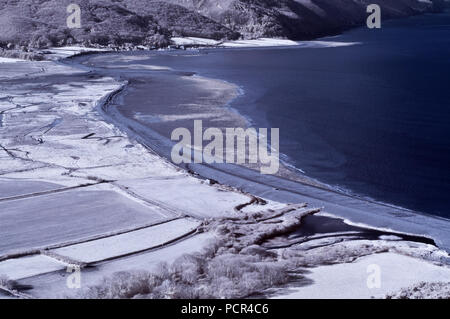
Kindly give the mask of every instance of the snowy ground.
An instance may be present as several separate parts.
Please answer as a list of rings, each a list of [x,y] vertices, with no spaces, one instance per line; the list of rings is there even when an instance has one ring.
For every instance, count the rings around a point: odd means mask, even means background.
[[[257,201],[253,196],[197,179],[157,156],[101,118],[95,109],[108,95],[125,85],[113,79],[51,62],[0,63],[0,276],[13,281],[11,287],[3,285],[0,290],[13,292],[17,297],[60,297],[77,295],[66,286],[67,268],[76,265],[82,267],[83,285],[96,285],[103,276],[113,276],[116,271],[151,270],[161,261],[171,262],[184,254],[198,252],[213,239],[231,240],[232,245],[226,249],[236,255],[248,245],[261,245],[262,250],[269,250],[262,242],[300,227],[302,216],[318,212],[305,206]],[[336,234],[328,234],[317,241],[319,248],[300,244],[277,250],[281,257],[270,261],[275,264],[298,263],[298,267],[317,266],[311,273],[311,280],[317,284],[294,289],[287,297],[311,297],[313,293],[304,291],[325,291],[324,296],[335,297],[343,286],[350,297],[370,297],[369,293],[359,286],[367,274],[363,268],[368,263],[379,263],[383,269],[396,269],[386,273],[387,283],[383,293],[431,280],[449,281],[448,268],[436,264],[447,261],[447,254],[429,245],[411,243],[403,245],[395,238],[388,241],[336,241]],[[55,58],[78,52],[76,48],[56,52]],[[408,269],[411,275],[395,280],[401,270]],[[332,266],[320,266],[330,260],[339,264]],[[224,226],[232,231],[217,235]],[[388,250],[388,254],[372,255]],[[347,280],[350,273],[356,277]]]
[[[49,59],[53,60],[57,60],[65,58],[82,53],[87,52],[104,52],[109,50],[107,49],[85,48],[84,47],[74,46],[67,46],[63,47],[59,47],[53,48],[46,50],[46,58]]]
[[[289,47],[293,46],[304,47],[318,48],[349,46],[359,44],[351,42],[352,43],[329,41],[294,41],[286,39],[262,38],[250,40],[239,40],[222,42],[211,39],[192,37],[174,37],[171,39],[176,45],[183,46],[213,46],[229,48],[245,48],[268,47]]]
[[[416,258],[388,252],[363,257],[352,263],[346,264],[339,264],[328,266],[322,266],[312,269],[306,277],[314,283],[303,287],[289,289],[274,298],[293,299],[352,299],[359,298],[363,299],[374,298],[382,298],[389,294],[408,286],[412,283],[417,284],[421,282],[445,282],[450,283],[450,268],[446,267],[441,267],[425,261]],[[373,271],[373,269],[379,269],[380,278],[379,285],[371,284],[369,276]]]
[[[17,62],[24,61],[24,60],[12,58],[8,58],[0,57],[0,63],[12,63]]]
[[[174,241],[196,231],[195,230],[202,224],[197,221],[186,219],[180,219],[138,230],[133,231],[126,233],[73,245],[57,249],[51,250],[51,252],[73,261],[79,261],[82,263],[93,263],[128,255],[155,248]]]

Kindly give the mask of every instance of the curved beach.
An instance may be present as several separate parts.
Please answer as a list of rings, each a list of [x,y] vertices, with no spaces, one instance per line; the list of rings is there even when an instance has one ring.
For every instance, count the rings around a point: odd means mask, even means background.
[[[120,55],[112,54],[114,63],[120,66],[116,69],[105,69],[101,63],[98,67],[87,58],[81,58],[83,64],[95,68],[96,72],[106,73],[110,76],[117,75],[128,81],[128,86],[118,94],[102,109],[108,119],[156,153],[170,161],[170,154],[173,144],[170,140],[170,132],[177,127],[192,127],[193,119],[196,115],[191,110],[187,111],[183,106],[188,101],[196,106],[196,111],[204,121],[204,126],[227,127],[238,127],[246,125],[244,118],[239,119],[239,115],[222,106],[229,104],[238,95],[238,88],[228,83],[193,75],[171,69],[170,65],[155,72],[151,71],[144,75],[139,71],[149,66],[151,55],[136,57],[125,55],[121,60]],[[328,213],[346,219],[350,223],[383,230],[423,236],[433,239],[440,248],[450,251],[450,220],[417,212],[396,206],[346,194],[326,187],[321,187],[312,180],[308,180],[303,176],[298,179],[290,179],[283,176],[261,175],[257,170],[238,165],[228,164],[188,164],[182,167],[191,171],[206,179],[213,179],[224,185],[228,185],[254,195],[284,203],[296,203],[305,202],[314,207],[322,207]],[[135,116],[135,112],[139,112],[139,108],[145,108],[147,114],[155,114],[150,121],[142,116]],[[140,96],[153,96],[159,103],[150,103]],[[131,59],[133,66],[129,74],[125,73],[125,67]],[[104,61],[111,60],[111,54],[104,55]],[[139,59],[146,62],[139,68]],[[210,88],[214,88],[212,96],[205,97],[211,92]],[[193,98],[197,94],[203,98],[197,99]],[[96,61],[101,61],[101,57],[95,57]],[[151,68],[162,68],[159,66],[151,66]],[[171,86],[167,81],[173,81]],[[171,102],[172,98],[178,102]],[[164,114],[169,111],[170,116]],[[148,76],[147,81],[142,80]],[[198,80],[202,85],[198,86]]]

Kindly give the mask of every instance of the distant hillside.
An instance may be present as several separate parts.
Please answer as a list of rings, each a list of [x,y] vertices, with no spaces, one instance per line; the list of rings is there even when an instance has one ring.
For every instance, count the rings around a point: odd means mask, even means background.
[[[384,19],[408,16],[432,10],[434,6],[429,1],[423,0],[308,0],[163,0],[169,3],[181,5],[191,10],[196,11],[229,28],[240,33],[244,38],[265,37],[286,37],[297,40],[308,39],[339,32],[350,27],[362,25],[366,20],[367,16],[366,9],[369,4],[376,3],[380,5]],[[435,3],[439,3],[443,0],[436,0]]]
[[[142,0],[0,0],[0,46],[6,49],[18,49],[30,51],[34,48],[42,48],[74,44],[97,45],[116,47],[143,45],[149,47],[163,47],[169,45],[171,36],[190,36],[212,38],[217,40],[224,39],[271,37],[283,37],[300,40],[336,33],[347,28],[363,24],[367,16],[366,7],[374,0],[162,0],[158,1]],[[434,0],[434,5],[426,0],[376,0],[382,8],[383,18],[393,18],[418,14],[438,9],[442,0]],[[66,9],[71,2],[80,5],[82,12],[82,23],[80,29],[69,29],[66,25],[67,14]]]
[[[167,45],[167,40],[174,34],[178,35],[211,37],[216,39],[227,38],[238,38],[238,34],[204,16],[180,6],[162,2],[145,1],[79,0],[0,0],[0,41],[4,43],[11,42],[16,44],[39,48],[54,45],[62,45],[76,43],[96,43],[102,45],[121,45],[128,43],[146,45]],[[76,3],[81,7],[82,17],[81,29],[68,29],[66,25],[67,14],[66,9],[70,3]]]

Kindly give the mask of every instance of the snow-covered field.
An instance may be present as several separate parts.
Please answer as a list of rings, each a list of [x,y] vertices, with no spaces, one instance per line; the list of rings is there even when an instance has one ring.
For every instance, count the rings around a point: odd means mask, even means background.
[[[292,299],[356,299],[383,298],[388,294],[396,292],[405,287],[422,282],[445,282],[450,285],[450,268],[446,267],[441,267],[425,261],[416,258],[388,252],[363,257],[352,263],[348,264],[339,264],[328,266],[321,266],[311,269],[307,277],[315,283],[302,287],[287,289],[275,298]],[[379,285],[375,283],[371,284],[369,276],[374,269],[379,270],[380,278]]]
[[[156,269],[161,262],[171,263],[182,255],[192,253],[199,251],[203,245],[211,240],[213,236],[209,232],[186,238],[186,239],[167,246],[162,249],[158,249],[138,254],[135,254],[114,260],[96,264],[95,267],[86,268],[81,270],[81,284],[82,288],[99,284],[104,277],[109,277],[114,278],[115,274],[119,272],[142,270],[152,271]],[[32,287],[27,293],[37,298],[55,298],[72,297],[76,296],[82,291],[75,289],[68,289],[66,282],[69,274],[65,268],[59,271],[48,272],[33,276],[27,276],[17,281],[20,284]]]
[[[41,248],[82,239],[89,237],[163,221],[172,216],[157,207],[151,207],[132,200],[121,194],[116,192],[107,185],[102,184],[84,188],[64,191],[57,193],[32,196],[27,198],[6,200],[0,203],[0,215],[2,219],[0,226],[0,255],[16,253],[28,250]]]
[[[251,197],[239,193],[227,191],[223,188],[218,187],[208,186],[202,181],[195,179],[189,179],[182,177],[167,179],[157,179],[153,178],[128,181],[121,181],[120,184],[136,194],[161,205],[168,205],[175,211],[199,218],[234,216],[238,215],[234,208],[244,203],[250,202]],[[153,191],[148,192],[149,188]]]
[[[14,259],[10,259],[0,262],[0,273],[7,274],[8,279],[15,280],[34,276],[45,273],[49,273],[65,269],[68,265],[64,263],[44,255],[33,255],[31,256]]]
[[[25,61],[20,59],[10,58],[0,57],[0,63],[13,63],[23,61]]]
[[[170,222],[126,233],[87,242],[73,245],[62,248],[51,250],[51,252],[64,257],[84,263],[91,263],[98,262],[114,258],[120,256],[124,256],[158,247],[181,238],[194,231],[199,227],[201,223],[190,219],[179,219]]]
[[[221,264],[223,256],[237,265],[245,260],[245,265],[253,269],[251,262],[270,263],[269,270],[319,266],[304,276],[314,282],[306,287],[298,287],[286,294],[284,288],[270,287],[287,297],[310,297],[322,291],[321,296],[335,297],[344,286],[348,297],[371,297],[363,285],[367,276],[365,266],[369,263],[379,263],[387,282],[383,294],[424,281],[450,281],[448,268],[438,264],[447,261],[447,254],[433,246],[415,243],[402,244],[395,236],[387,241],[335,241],[336,234],[325,234],[326,241],[318,241],[320,248],[298,244],[275,250],[263,246],[265,242],[279,237],[277,243],[283,242],[288,233],[301,226],[302,218],[320,210],[301,205],[264,201],[227,187],[197,179],[154,154],[112,125],[105,122],[95,108],[125,84],[115,79],[53,62],[18,62],[0,64],[0,278],[9,285],[0,287],[0,292],[8,290],[18,297],[52,297],[77,296],[66,284],[67,268],[76,265],[82,268],[82,287],[100,284],[103,276],[114,278],[117,271],[155,270],[160,262],[173,262],[182,255],[200,252],[213,241],[216,246],[216,256],[209,262]],[[79,52],[78,48],[64,48],[54,53],[56,58]],[[263,255],[262,260],[252,258],[255,251]],[[399,278],[402,269],[407,269],[410,274]],[[26,291],[19,291],[24,286],[31,287]],[[336,265],[322,266],[330,261]]]

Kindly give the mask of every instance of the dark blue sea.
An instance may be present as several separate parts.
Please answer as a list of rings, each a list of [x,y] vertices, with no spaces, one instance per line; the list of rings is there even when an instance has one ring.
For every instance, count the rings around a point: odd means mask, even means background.
[[[223,79],[238,84],[245,93],[231,105],[251,120],[255,127],[280,127],[280,151],[287,156],[286,160],[312,178],[352,193],[419,211],[450,218],[450,12],[385,22],[380,30],[356,29],[339,36],[322,40],[329,41],[361,43],[353,46],[330,48],[295,48],[206,50],[188,57],[161,55],[152,60],[152,64],[168,65],[176,69],[197,72],[202,75]]]

